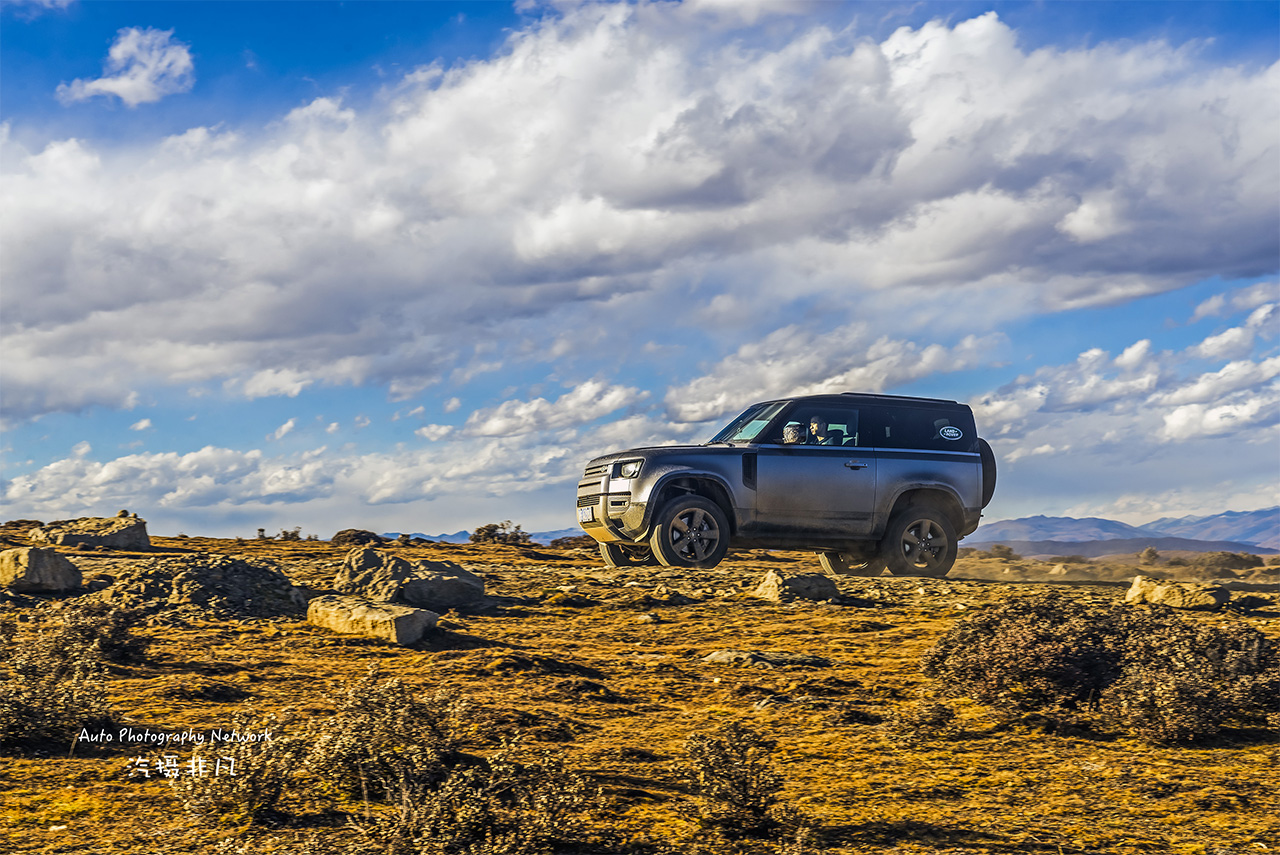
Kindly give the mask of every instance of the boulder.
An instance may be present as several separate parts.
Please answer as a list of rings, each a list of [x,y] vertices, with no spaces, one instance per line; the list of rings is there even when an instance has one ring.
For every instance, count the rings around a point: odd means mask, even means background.
[[[84,597],[84,601],[105,603],[117,608],[142,610],[153,615],[167,614],[203,618],[214,616],[230,619],[254,617],[300,616],[306,612],[308,591],[293,584],[290,578],[274,567],[217,554],[194,553],[178,556],[114,562],[110,575],[91,576],[88,584],[92,592]]]
[[[426,632],[436,626],[439,615],[427,610],[388,603],[376,603],[357,596],[323,595],[312,599],[308,605],[307,620],[311,624],[337,632],[382,640],[402,646],[418,643]]]
[[[777,602],[786,602],[797,598],[818,601],[824,601],[839,597],[838,587],[830,577],[821,573],[786,575],[774,569],[770,569],[764,575],[754,592],[754,596]]]
[[[71,520],[55,521],[29,531],[28,536],[32,542],[63,546],[105,547],[112,549],[138,551],[150,549],[150,543],[145,521],[135,516],[118,516],[111,518],[82,518]]]
[[[1125,597],[1125,602],[1132,604],[1147,603],[1181,609],[1210,611],[1219,609],[1230,600],[1230,591],[1219,585],[1180,583],[1153,579],[1149,577],[1139,575],[1134,577],[1133,582]]]
[[[329,540],[332,546],[346,546],[351,547],[382,543],[385,539],[371,531],[354,529],[346,529],[338,532]]]
[[[485,583],[481,577],[452,562],[442,561],[420,561],[412,564],[412,576],[401,588],[400,599],[409,604],[440,609],[479,604],[485,600]]]
[[[377,602],[391,602],[396,598],[404,584],[412,578],[412,567],[409,562],[386,552],[370,548],[358,547],[349,551],[335,577],[334,589],[341,593],[358,595]]]
[[[400,602],[439,610],[482,603],[485,599],[484,579],[451,562],[425,560],[412,563],[383,551],[369,548],[356,548],[349,552],[335,578],[334,589],[342,593],[356,594],[377,602]]]
[[[16,593],[54,593],[79,589],[82,584],[82,572],[70,561],[53,549],[37,547],[25,547],[0,551],[0,586],[5,586]]]

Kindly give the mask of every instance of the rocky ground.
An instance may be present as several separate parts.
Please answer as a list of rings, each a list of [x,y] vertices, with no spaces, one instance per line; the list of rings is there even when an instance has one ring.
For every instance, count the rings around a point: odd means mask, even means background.
[[[169,733],[227,727],[240,712],[277,713],[282,734],[333,711],[335,697],[374,668],[427,694],[443,688],[465,695],[473,709],[475,750],[482,754],[518,732],[528,744],[555,748],[605,792],[587,852],[1058,853],[1255,853],[1280,849],[1280,740],[1273,731],[1230,731],[1197,748],[1159,747],[1104,732],[1050,733],[1030,720],[1010,721],[964,699],[952,703],[960,719],[946,734],[908,733],[898,726],[904,712],[937,690],[919,671],[919,658],[960,618],[1047,586],[1097,604],[1122,601],[1131,575],[1191,573],[1183,568],[1121,563],[1069,565],[976,554],[962,557],[948,579],[842,577],[828,601],[772,602],[752,595],[766,572],[818,573],[815,555],[746,551],[707,571],[604,567],[592,549],[431,544],[385,546],[406,561],[451,561],[484,578],[487,603],[444,612],[435,631],[409,648],[331,632],[305,622],[306,597],[329,593],[348,549],[324,542],[155,537],[146,552],[57,546],[83,573],[85,588],[67,595],[0,595],[0,615],[14,616],[27,639],[79,602],[96,601],[143,609],[151,645],[142,661],[111,666],[109,685],[115,731]],[[162,776],[139,777],[137,760],[172,753],[186,763],[189,749],[79,740],[0,759],[0,850],[43,853],[190,852],[338,852],[361,841],[335,807],[295,798],[264,822],[230,825],[188,814]],[[680,770],[688,736],[740,719],[778,742],[774,760],[785,781],[784,800],[810,818],[810,843],[720,841],[697,825],[697,807]],[[1233,598],[1250,600],[1223,612],[1188,615],[1207,624],[1238,619],[1280,639],[1280,587],[1271,568],[1235,574]],[[19,526],[0,531],[7,548],[29,544]]]

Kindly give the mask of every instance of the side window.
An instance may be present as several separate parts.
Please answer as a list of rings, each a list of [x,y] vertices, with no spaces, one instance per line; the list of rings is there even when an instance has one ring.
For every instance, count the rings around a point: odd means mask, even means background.
[[[947,451],[975,451],[977,439],[972,417],[963,410],[947,411],[905,407],[883,407],[869,412],[867,416],[869,437],[865,444],[879,447]]]
[[[835,447],[858,445],[860,422],[858,409],[836,403],[828,405],[805,404],[789,413],[784,423],[776,429],[776,435],[770,441],[782,444],[797,444]]]

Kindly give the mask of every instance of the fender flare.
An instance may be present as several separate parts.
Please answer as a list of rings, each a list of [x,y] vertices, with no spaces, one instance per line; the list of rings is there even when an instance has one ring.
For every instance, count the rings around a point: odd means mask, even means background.
[[[674,480],[687,479],[703,480],[715,483],[729,500],[729,507],[720,507],[730,522],[731,533],[736,533],[740,524],[739,516],[736,508],[733,504],[734,493],[728,482],[720,475],[714,472],[690,468],[674,468],[670,471],[665,473],[658,478],[648,492],[643,521],[643,527],[647,531],[651,528],[653,516],[659,508],[659,499],[669,484]]]
[[[941,493],[949,499],[951,504],[950,509],[944,507],[945,510],[952,510],[956,513],[950,515],[956,517],[952,521],[958,531],[963,525],[963,517],[965,506],[958,492],[949,484],[938,482],[918,482],[904,485],[896,491],[891,500],[882,505],[883,510],[878,510],[879,518],[876,522],[875,537],[882,537],[889,520],[904,494],[916,491],[925,491]]]

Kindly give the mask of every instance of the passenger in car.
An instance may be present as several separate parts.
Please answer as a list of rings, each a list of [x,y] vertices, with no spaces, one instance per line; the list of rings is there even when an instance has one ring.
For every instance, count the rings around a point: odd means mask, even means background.
[[[783,430],[783,444],[797,444],[802,443],[804,439],[802,426],[796,422],[785,426]]]

